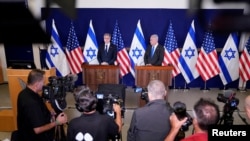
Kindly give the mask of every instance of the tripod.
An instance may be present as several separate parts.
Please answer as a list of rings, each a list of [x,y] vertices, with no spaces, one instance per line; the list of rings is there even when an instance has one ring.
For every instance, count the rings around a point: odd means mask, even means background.
[[[55,141],[66,141],[66,132],[65,134],[63,125],[58,125],[57,127],[56,125],[55,134]]]
[[[240,115],[239,110],[237,107],[234,109],[228,108],[226,104],[224,107],[224,108],[222,117],[220,119],[218,124],[221,125],[223,121],[224,125],[233,125],[234,117],[233,118],[233,113],[236,109],[238,114],[238,115],[243,122],[247,125],[249,124],[247,123],[245,118],[244,118]]]
[[[234,109],[235,111],[237,108],[236,106],[236,109],[235,108],[231,108],[231,106],[230,105],[226,103],[223,108],[223,114],[221,118],[220,119],[218,124],[220,124],[221,125],[223,121],[224,125],[233,125],[234,118],[233,115]]]

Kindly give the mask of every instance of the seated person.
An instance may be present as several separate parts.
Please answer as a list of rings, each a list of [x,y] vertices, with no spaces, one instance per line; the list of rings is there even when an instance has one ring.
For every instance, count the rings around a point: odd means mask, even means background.
[[[98,102],[96,97],[90,90],[87,86],[79,86],[74,92],[75,102],[76,100],[76,106],[77,110],[81,112],[83,114],[79,117],[77,117],[71,120],[69,123],[67,131],[67,139],[68,141],[79,140],[84,140],[107,141],[110,139],[114,139],[121,132],[122,124],[121,113],[121,109],[120,105],[116,104],[113,104],[113,108],[116,114],[116,118],[114,120],[114,118],[110,116],[105,114],[100,114],[96,109],[97,105],[97,101]]]

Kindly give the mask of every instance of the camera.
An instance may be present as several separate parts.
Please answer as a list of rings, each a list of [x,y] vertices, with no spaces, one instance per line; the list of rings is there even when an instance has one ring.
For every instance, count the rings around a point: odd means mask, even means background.
[[[146,101],[146,104],[149,100],[148,97],[148,93],[147,88],[136,87],[134,90],[134,92],[139,93],[141,93],[140,99],[141,97],[141,99]]]
[[[56,113],[60,113],[65,109],[67,105],[66,100],[66,92],[72,92],[74,88],[74,82],[78,79],[71,75],[63,77],[53,76],[52,76],[48,78],[49,83],[42,88],[42,98],[45,100],[50,102],[52,106]]]
[[[235,97],[235,93],[231,93],[228,97],[228,94],[227,93],[223,94],[219,93],[217,97],[217,100],[220,102],[226,103],[225,104],[230,111],[232,110],[236,110],[239,103],[239,99]]]
[[[96,93],[96,97],[98,101],[97,104],[97,110],[99,113],[108,115],[114,118],[114,119],[116,118],[116,114],[113,108],[113,104],[117,104],[120,105],[121,109],[121,116],[124,117],[125,107],[124,109],[124,104],[122,99],[115,95],[110,94],[106,95],[105,95],[101,93]]]
[[[193,120],[191,116],[186,112],[186,105],[183,103],[179,101],[178,101],[174,103],[173,106],[173,110],[179,120],[181,120],[185,118],[186,117],[187,117],[187,121],[183,124],[180,130],[182,131],[186,131],[188,130],[190,125],[192,125],[192,120]]]
[[[233,120],[234,120],[233,116],[233,112],[238,109],[237,107],[239,103],[239,99],[234,96],[236,95],[233,91],[229,90],[227,91],[225,91],[224,94],[219,93],[217,97],[217,100],[220,102],[226,103],[225,104],[223,108],[223,114],[221,118],[220,119],[219,123],[220,125],[223,121],[225,125],[233,125]]]

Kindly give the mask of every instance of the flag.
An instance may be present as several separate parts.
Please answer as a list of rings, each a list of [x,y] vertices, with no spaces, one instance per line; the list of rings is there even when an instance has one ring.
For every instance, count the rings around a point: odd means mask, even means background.
[[[250,37],[249,37],[247,42],[241,54],[239,61],[239,71],[240,79],[244,82],[248,81],[250,78]]]
[[[171,21],[170,22],[166,36],[165,42],[164,45],[165,50],[164,53],[164,58],[162,64],[162,66],[166,66],[170,64],[172,64],[174,68],[172,72],[172,76],[174,77],[180,73],[180,71],[178,67],[178,61],[180,56],[180,52],[177,45],[177,41],[175,37],[173,27]]]
[[[242,52],[243,50],[244,49],[249,37],[250,37],[250,33],[248,32],[242,32],[240,38],[239,45],[239,49],[238,47],[239,52]]]
[[[63,76],[63,77],[69,74],[70,72],[70,71],[66,56],[63,50],[63,48],[59,37],[58,32],[56,28],[54,20],[52,20],[52,25],[51,38],[52,44],[50,44],[47,50],[46,57],[46,61],[45,59],[48,68],[56,67],[56,75],[59,76]]]
[[[75,31],[74,26],[72,21],[67,41],[66,48],[66,54],[70,67],[70,69],[72,74],[76,74],[82,71],[82,63],[84,62],[83,57],[82,50],[79,44]]]
[[[117,54],[117,62],[119,66],[120,70],[120,74],[122,77],[130,72],[130,67],[131,67],[130,63],[130,59],[126,49],[124,46],[124,44],[119,28],[117,20],[116,22],[113,33],[112,38],[112,43],[117,46],[118,53]]]
[[[180,71],[184,78],[187,84],[194,80],[199,76],[199,74],[196,68],[195,69],[195,65],[197,61],[198,53],[196,43],[195,28],[194,24],[194,20],[193,20],[190,27],[184,43],[184,44],[179,60],[178,66],[180,70]]]
[[[220,74],[219,74],[222,81],[224,85],[225,85],[233,81],[234,81],[239,78],[239,60],[238,45],[238,38],[236,34],[237,33],[233,33],[231,34],[230,34],[227,40],[219,57]]]
[[[144,37],[141,26],[140,21],[139,19],[137,25],[137,26],[135,30],[131,45],[131,47],[129,53],[130,58],[131,62],[131,71],[130,69],[131,74],[135,77],[135,65],[139,66],[144,65],[145,65],[144,62],[144,57],[146,46]]]
[[[86,39],[83,53],[84,59],[84,61],[89,63],[90,64],[99,64],[98,59],[97,61],[98,46],[97,42],[96,37],[92,23],[92,20],[90,20],[89,28],[88,31]]]
[[[200,53],[199,53],[196,65],[196,68],[198,71],[203,80],[206,81],[215,76],[219,74],[220,72],[218,63],[218,59],[217,52],[215,48],[214,38],[211,31],[209,31],[205,33],[205,35],[201,48]]]

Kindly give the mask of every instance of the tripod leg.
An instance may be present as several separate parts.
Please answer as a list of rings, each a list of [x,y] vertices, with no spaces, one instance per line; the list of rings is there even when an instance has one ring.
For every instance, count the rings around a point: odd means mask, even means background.
[[[220,126],[223,120],[224,116],[224,115],[220,118],[220,119],[218,123]]]

